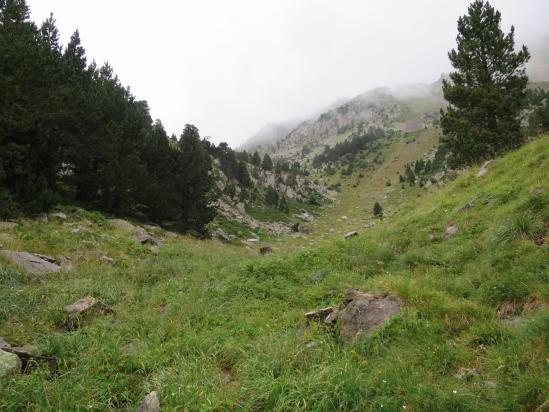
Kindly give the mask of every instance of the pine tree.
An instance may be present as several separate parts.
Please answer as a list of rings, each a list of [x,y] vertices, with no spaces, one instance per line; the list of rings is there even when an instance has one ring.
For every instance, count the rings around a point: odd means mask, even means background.
[[[443,141],[451,151],[451,163],[455,166],[470,164],[481,159],[487,158],[520,145],[523,139],[521,131],[519,115],[522,108],[528,79],[525,73],[524,64],[529,60],[530,54],[524,45],[519,52],[514,52],[514,26],[507,35],[500,29],[501,14],[487,2],[477,0],[468,7],[468,14],[459,18],[458,23],[457,50],[451,50],[448,55],[451,62],[456,71],[450,73],[450,81],[443,80],[443,95],[450,104],[446,111],[441,110],[441,126],[444,134]]]
[[[377,202],[376,201],[373,208],[373,212],[374,216],[380,218],[380,219],[383,218],[383,209],[381,205]]]
[[[249,174],[248,170],[247,163],[243,161],[239,161],[238,163],[237,170],[237,175],[236,177],[239,183],[244,187],[251,187],[252,185],[252,181]]]
[[[278,210],[284,213],[289,213],[289,207],[285,198],[285,196],[283,196],[279,199],[278,206]]]
[[[265,155],[264,155],[261,167],[265,170],[268,171],[272,171],[273,167],[273,163],[270,157],[266,152]]]
[[[272,187],[268,186],[266,190],[265,197],[265,203],[268,205],[278,206],[278,201],[279,199],[277,191]]]
[[[259,151],[255,151],[252,157],[251,162],[253,165],[259,167],[261,163],[261,158],[258,152]]]

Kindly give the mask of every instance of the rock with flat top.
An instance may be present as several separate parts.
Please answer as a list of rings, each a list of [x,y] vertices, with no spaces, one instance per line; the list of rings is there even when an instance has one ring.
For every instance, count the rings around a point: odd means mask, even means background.
[[[20,373],[22,365],[21,361],[17,355],[4,351],[0,349],[0,379],[6,378],[14,375]]]
[[[153,391],[147,395],[143,400],[137,410],[137,412],[160,412],[160,403],[156,391]]]
[[[65,310],[68,314],[67,323],[69,330],[75,330],[78,326],[78,319],[82,317],[91,317],[97,315],[102,315],[114,313],[114,311],[108,306],[99,300],[88,295],[87,297],[80,299],[74,303],[65,307]]]
[[[355,237],[359,234],[358,233],[357,231],[353,231],[349,232],[344,235],[344,239],[348,239],[354,237]]]
[[[391,317],[399,313],[403,303],[401,299],[395,295],[387,295],[377,296],[370,293],[366,293],[353,289],[348,289],[345,300],[339,310],[338,317],[340,324],[340,335],[343,341],[348,341],[358,336],[368,336],[381,327]]]
[[[18,252],[6,250],[0,250],[0,256],[3,256],[9,259],[10,261],[24,269],[28,273],[38,276],[41,276],[48,273],[59,272],[61,267],[54,263],[55,259],[45,255],[32,254],[27,252]]]

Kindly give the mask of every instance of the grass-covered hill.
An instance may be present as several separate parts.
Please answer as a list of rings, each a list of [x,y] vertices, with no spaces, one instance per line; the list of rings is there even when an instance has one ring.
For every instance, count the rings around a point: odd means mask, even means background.
[[[127,238],[129,233],[97,213],[66,208],[67,220],[45,223],[21,219],[15,228],[2,229],[1,241],[5,249],[69,256],[75,269],[47,275],[42,282],[35,282],[5,260],[0,260],[0,336],[13,345],[34,344],[42,354],[58,357],[59,373],[51,377],[45,364],[28,374],[20,374],[1,381],[0,410],[134,410],[146,393],[156,389],[163,410],[240,410],[543,411],[549,406],[549,257],[546,240],[549,217],[549,136],[544,136],[490,164],[488,174],[477,178],[478,166],[464,172],[442,189],[411,199],[383,222],[349,240],[334,240],[298,253],[285,249],[264,258],[254,249],[211,241],[200,241],[149,228],[156,238],[166,240],[161,246],[145,246]],[[350,287],[365,291],[396,294],[405,302],[402,311],[371,336],[344,345],[335,330],[305,325],[305,311],[339,304]],[[113,308],[114,314],[87,319],[74,331],[67,331],[64,306],[90,294]],[[444,236],[449,224],[458,227],[454,235]]]

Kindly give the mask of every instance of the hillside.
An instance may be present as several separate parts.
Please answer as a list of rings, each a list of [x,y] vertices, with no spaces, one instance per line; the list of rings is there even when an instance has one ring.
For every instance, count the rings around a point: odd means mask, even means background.
[[[412,85],[396,89],[380,88],[369,91],[302,123],[295,128],[282,139],[277,141],[272,153],[277,157],[294,160],[310,160],[312,156],[319,154],[326,145],[331,147],[338,143],[347,140],[352,134],[360,134],[372,127],[405,132],[411,132],[434,124],[437,120],[439,108],[444,106],[441,91],[442,78],[429,85]]]
[[[65,216],[50,216],[49,223],[21,218],[16,225],[0,223],[3,249],[48,254],[63,262],[66,269],[36,280],[0,256],[0,329],[4,340],[14,346],[33,345],[41,355],[57,357],[59,372],[50,378],[47,365],[40,363],[30,373],[11,376],[0,387],[0,410],[134,410],[148,392],[157,391],[163,410],[458,410],[462,411],[543,410],[547,407],[549,380],[548,253],[546,235],[549,218],[549,186],[547,182],[549,139],[546,135],[489,164],[487,174],[477,178],[478,166],[465,171],[441,189],[408,188],[393,192],[394,207],[385,219],[351,239],[342,239],[351,219],[361,219],[359,204],[366,203],[369,211],[373,194],[365,177],[360,190],[346,190],[345,179],[341,197],[320,216],[309,238],[284,239],[273,256],[260,256],[255,245],[246,247],[177,235],[152,226],[144,228],[157,240],[155,246],[128,239],[137,228],[79,208],[62,208]],[[373,334],[349,342],[340,337],[341,319],[333,329],[314,322],[308,326],[303,314],[314,309],[340,306],[349,287],[381,296],[388,294],[403,302],[401,310]],[[76,319],[78,328],[68,332],[65,306],[90,295],[107,304],[115,313]],[[385,148],[383,164],[372,172],[372,180],[381,192],[385,165],[391,164],[402,139]],[[418,135],[418,154],[431,147],[436,135]],[[319,247],[306,243],[328,234],[341,240],[326,238]],[[337,213],[355,210],[356,215],[343,220]]]

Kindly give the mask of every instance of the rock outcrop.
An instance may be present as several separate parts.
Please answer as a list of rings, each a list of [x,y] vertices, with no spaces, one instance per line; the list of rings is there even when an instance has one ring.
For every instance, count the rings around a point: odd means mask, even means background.
[[[5,250],[0,250],[0,256],[3,256],[9,259],[10,261],[24,269],[28,273],[40,277],[48,273],[60,272],[61,268],[60,266],[54,263],[55,259],[46,255],[34,254],[26,252],[20,252]]]

